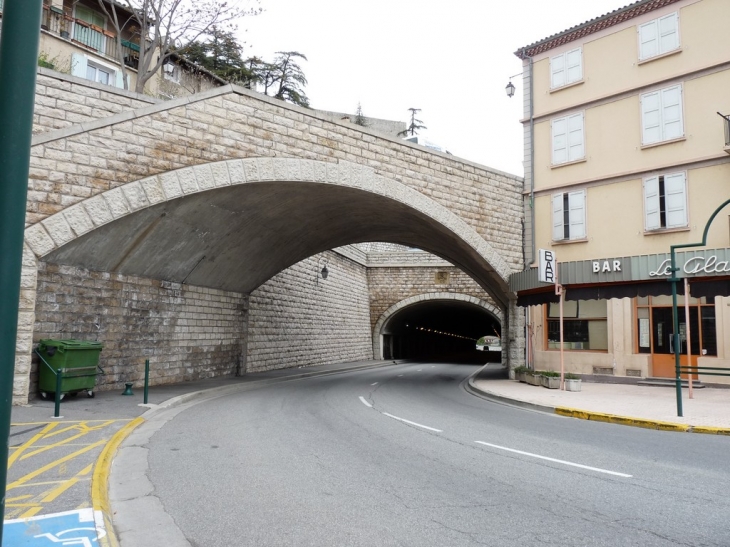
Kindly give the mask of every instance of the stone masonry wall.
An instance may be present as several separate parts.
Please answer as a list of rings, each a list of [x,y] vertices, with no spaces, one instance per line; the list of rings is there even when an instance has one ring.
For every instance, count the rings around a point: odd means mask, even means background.
[[[149,359],[152,385],[191,380],[236,373],[242,353],[241,341],[244,324],[245,297],[239,294],[137,277],[90,271],[56,264],[39,263],[34,343],[45,338],[69,338],[101,341],[104,345],[99,362],[106,374],[96,378],[100,389],[120,389],[126,381],[140,385],[144,377],[144,360]],[[38,358],[34,356],[31,374],[31,387],[37,382]]]
[[[363,266],[331,251],[304,260],[278,274],[252,293],[249,302],[246,372],[250,372],[295,366],[309,366],[330,363],[372,359],[372,347],[366,270]],[[318,274],[326,263],[329,274],[326,280]]]
[[[378,320],[387,309],[408,297],[435,292],[444,293],[457,293],[477,297],[495,306],[494,302],[483,289],[466,274],[454,266],[443,267],[385,267],[369,268],[367,273],[369,290],[371,326],[371,332]],[[438,272],[447,272],[448,281],[444,282],[436,279]]]
[[[358,126],[320,119],[310,111],[242,89],[225,86],[216,90],[146,107],[110,125],[103,120],[88,124],[86,130],[35,136],[32,148],[27,221],[31,225],[84,199],[146,177],[189,166],[237,158],[267,157],[308,159],[332,162],[345,161],[373,168],[377,174],[415,189],[457,215],[486,240],[513,271],[522,270],[522,179],[451,156],[434,152],[401,140],[380,135]]]
[[[57,72],[49,69],[38,68],[33,123],[33,133],[37,134],[86,122],[157,103],[161,100]]]

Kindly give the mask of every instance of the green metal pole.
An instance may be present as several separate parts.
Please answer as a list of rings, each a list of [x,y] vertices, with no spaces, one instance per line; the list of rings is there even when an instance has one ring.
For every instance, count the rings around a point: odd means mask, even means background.
[[[42,0],[4,0],[1,32],[0,37],[0,271],[0,285],[3,294],[0,300],[0,442],[0,490],[2,497],[0,504],[0,514],[4,521],[5,510],[11,412],[23,244],[34,100],[41,18]],[[2,526],[0,526],[0,545],[2,545]]]
[[[678,310],[677,299],[677,285],[678,279],[676,275],[678,269],[676,266],[676,257],[675,250],[672,246],[671,251],[671,273],[672,277],[668,280],[672,283],[673,330],[673,337],[672,344],[674,349],[675,367],[675,381],[677,412],[678,418],[683,416],[681,383],[680,364],[680,350]]]
[[[145,362],[145,369],[144,392],[144,398],[143,402],[144,404],[148,404],[148,398],[149,376],[149,360],[148,358]]]
[[[61,399],[62,379],[62,369],[59,368],[56,372],[56,385],[54,403],[54,418],[60,418],[60,403]]]

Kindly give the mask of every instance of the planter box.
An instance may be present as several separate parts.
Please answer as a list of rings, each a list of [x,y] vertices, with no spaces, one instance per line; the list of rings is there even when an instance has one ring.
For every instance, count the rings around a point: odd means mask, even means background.
[[[541,385],[549,389],[560,389],[560,377],[554,377],[540,376],[541,381]]]
[[[580,392],[581,390],[581,379],[565,379],[565,390],[567,391],[571,391]]]
[[[540,382],[540,376],[532,375],[526,375],[526,383],[530,385],[534,385],[537,386],[541,385]]]

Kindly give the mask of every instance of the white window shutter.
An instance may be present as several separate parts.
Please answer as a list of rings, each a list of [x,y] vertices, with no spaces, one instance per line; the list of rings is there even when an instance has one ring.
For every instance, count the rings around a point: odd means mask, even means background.
[[[553,214],[552,218],[553,222],[553,241],[559,241],[565,239],[564,228],[563,193],[553,195]]]
[[[115,87],[119,88],[124,89],[124,81],[121,70],[117,70],[115,74]]]
[[[660,209],[659,182],[659,177],[652,177],[644,181],[645,220],[645,228],[647,231],[654,230],[661,228]]]
[[[566,58],[566,83],[570,83],[579,81],[583,78],[582,71],[582,50],[580,48],[570,51],[565,54]]]
[[[656,92],[648,93],[641,96],[642,124],[642,144],[646,145],[662,140],[660,92]]]
[[[568,196],[569,207],[570,239],[582,239],[586,237],[585,199],[585,190],[579,190],[581,191],[570,192]]]
[[[552,162],[557,165],[568,161],[568,127],[567,118],[559,118],[553,120],[551,124],[552,132]]]
[[[568,142],[568,161],[575,161],[585,157],[584,144],[584,116],[582,112],[571,116],[567,117]]]
[[[565,54],[561,54],[550,59],[551,77],[551,88],[555,88],[560,87],[566,84],[566,69]]]
[[[667,228],[685,227],[688,223],[687,207],[686,181],[684,172],[664,176],[666,219]]]
[[[682,108],[682,87],[678,85],[661,90],[661,102],[662,140],[668,140],[678,138],[684,135],[683,129]]]
[[[71,60],[71,74],[74,76],[86,79],[87,77],[87,58],[84,54],[74,53]]]
[[[658,33],[659,45],[658,49],[660,54],[675,50],[679,47],[678,16],[677,12],[658,19]]]
[[[653,57],[659,54],[658,20],[654,20],[639,26],[638,30],[639,34],[639,59],[642,60]]]

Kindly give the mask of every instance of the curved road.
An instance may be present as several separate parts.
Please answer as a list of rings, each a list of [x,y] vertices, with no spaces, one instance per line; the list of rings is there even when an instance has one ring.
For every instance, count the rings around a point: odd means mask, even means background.
[[[154,493],[190,545],[204,547],[227,546],[419,546],[504,545],[605,546],[730,545],[730,475],[727,458],[730,438],[663,432],[564,418],[490,402],[465,392],[463,384],[478,366],[413,363],[287,382],[203,401],[177,411],[147,440],[149,471]],[[137,522],[142,531],[159,524],[151,510],[148,523]],[[134,545],[122,534],[123,547]]]

